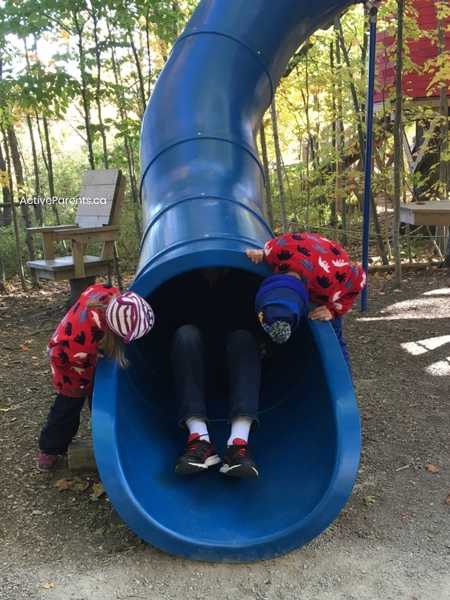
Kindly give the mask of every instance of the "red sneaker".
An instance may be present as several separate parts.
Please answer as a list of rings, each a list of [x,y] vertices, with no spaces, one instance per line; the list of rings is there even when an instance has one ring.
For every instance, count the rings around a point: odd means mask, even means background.
[[[40,471],[48,472],[54,469],[58,461],[58,455],[53,455],[47,454],[41,451],[37,455],[37,466]]]
[[[176,464],[175,470],[177,474],[186,475],[205,471],[209,468],[221,462],[221,460],[212,444],[206,440],[202,440],[198,434],[192,434],[189,437],[185,451],[179,458]]]
[[[238,478],[255,478],[259,477],[259,472],[255,463],[249,451],[247,441],[239,438],[232,439],[232,445],[228,446],[223,460],[223,464],[220,470],[221,474]]]

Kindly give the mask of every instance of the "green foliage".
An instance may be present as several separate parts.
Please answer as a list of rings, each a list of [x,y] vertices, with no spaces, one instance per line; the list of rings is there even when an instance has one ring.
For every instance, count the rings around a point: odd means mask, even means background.
[[[12,226],[4,226],[0,227],[0,252],[1,266],[7,279],[13,277],[16,273],[16,266],[15,243],[13,227]]]
[[[89,168],[88,138],[95,167],[120,167],[127,176],[128,184],[119,248],[122,262],[132,270],[137,259],[136,209],[140,212],[130,181],[139,182],[139,140],[142,117],[148,97],[176,38],[197,4],[196,0],[5,0],[0,5],[0,126],[13,125],[18,135],[25,169],[27,193],[33,193],[39,180],[41,195],[49,194],[49,158],[43,128],[43,117],[48,122],[55,191],[61,196],[68,197],[78,194],[82,171]],[[367,38],[367,16],[360,4],[354,6],[328,28],[314,33],[293,56],[277,92],[278,127],[283,159],[287,218],[292,227],[348,227],[360,231],[360,198],[363,181],[361,170],[361,134],[364,142],[365,117]],[[376,116],[374,136],[376,153],[373,187],[374,195],[391,200],[393,195],[391,158],[393,149],[391,96]],[[426,189],[430,195],[439,193],[437,161],[426,173],[403,173],[405,190]],[[272,126],[269,113],[264,119],[270,164],[274,214],[277,227],[281,220]],[[425,34],[419,29],[412,2],[406,1],[404,58],[405,70],[417,70],[409,54],[409,42]],[[426,125],[439,118],[432,108],[412,104],[406,98],[404,105],[407,134],[411,139],[413,132],[408,124],[418,120]],[[9,274],[15,271],[13,235],[11,228],[0,228],[0,254]],[[448,53],[443,53],[424,67],[434,76],[429,90],[450,78]],[[397,0],[385,0],[379,9],[379,29],[396,35],[395,9]],[[75,205],[58,205],[60,222],[74,221]],[[27,117],[31,119],[38,162],[36,173],[33,164]],[[440,1],[436,5],[440,18],[448,19],[450,11],[448,2]],[[45,223],[56,223],[56,212],[48,205],[44,210]],[[394,59],[395,43],[387,49],[388,58]],[[432,138],[430,147],[435,153],[436,141]]]

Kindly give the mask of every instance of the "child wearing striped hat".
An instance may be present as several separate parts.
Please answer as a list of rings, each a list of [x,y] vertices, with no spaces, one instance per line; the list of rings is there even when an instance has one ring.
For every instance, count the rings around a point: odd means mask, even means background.
[[[102,284],[96,284],[87,288],[58,325],[49,342],[48,347],[53,386],[56,392],[56,397],[40,434],[39,440],[38,469],[49,471],[56,465],[58,455],[64,454],[78,430],[80,419],[80,413],[86,397],[91,395],[97,360],[99,356],[105,356],[114,360],[122,367],[126,367],[125,345],[145,335],[152,329],[154,322],[154,313],[146,300],[133,292],[120,293],[117,288]]]

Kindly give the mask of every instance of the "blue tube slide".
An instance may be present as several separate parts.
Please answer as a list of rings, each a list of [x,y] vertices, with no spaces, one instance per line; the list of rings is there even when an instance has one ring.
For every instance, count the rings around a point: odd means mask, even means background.
[[[327,323],[306,322],[292,341],[277,350],[271,367],[263,372],[260,425],[252,438],[261,476],[257,481],[230,481],[216,472],[189,478],[176,477],[174,463],[185,442],[185,433],[177,428],[168,350],[156,340],[164,339],[163,325],[171,316],[164,313],[165,299],[173,304],[173,286],[181,277],[187,287],[193,272],[209,267],[226,270],[235,279],[229,294],[239,294],[268,274],[265,267],[253,265],[244,254],[246,247],[260,248],[272,235],[263,214],[264,176],[254,140],[288,60],[301,42],[353,3],[347,0],[202,0],[174,47],[154,89],[142,123],[141,154],[144,227],[139,266],[132,288],[152,301],[159,296],[156,330],[129,347],[131,366],[123,371],[109,361],[101,361],[97,370],[93,406],[93,440],[99,472],[112,504],[136,535],[166,552],[199,560],[218,561],[250,561],[270,558],[299,547],[320,533],[336,518],[351,492],[357,471],[360,451],[360,421],[351,378],[333,330]],[[212,435],[220,451],[227,436],[223,398],[216,391],[211,396]]]

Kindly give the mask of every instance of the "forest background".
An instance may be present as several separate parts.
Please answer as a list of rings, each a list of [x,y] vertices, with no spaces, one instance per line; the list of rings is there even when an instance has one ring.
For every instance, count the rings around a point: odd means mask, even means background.
[[[118,250],[122,269],[131,270],[135,267],[142,228],[139,194],[139,138],[141,121],[148,99],[173,44],[198,2],[191,0],[1,0],[0,9],[0,283],[5,288],[9,279],[19,276],[23,285],[35,284],[24,266],[27,260],[42,257],[41,240],[25,231],[32,225],[68,223],[74,220],[76,205],[69,202],[41,204],[23,202],[23,197],[77,197],[82,175],[86,169],[121,167],[128,180]],[[258,144],[269,184],[265,200],[266,214],[275,231],[299,228],[314,228],[350,246],[357,259],[360,252],[367,82],[368,10],[360,3],[308,39],[292,57],[259,134]],[[408,228],[400,228],[394,217],[396,202],[420,198],[447,199],[449,175],[448,116],[425,103],[417,104],[405,96],[398,97],[394,86],[377,110],[375,115],[371,247],[371,264],[389,263],[396,251],[403,260],[420,260],[444,253],[446,231],[431,230],[413,237]],[[439,17],[437,31],[425,33],[419,29],[413,0],[388,0],[380,5],[378,29],[404,40],[399,50],[392,46],[390,60],[409,72],[417,69],[408,52],[408,41],[430,34],[442,51],[424,66],[431,75],[429,94],[437,96],[450,79],[450,60],[444,46],[440,45],[450,14],[449,2],[435,2]],[[434,157],[425,170],[411,170],[403,147],[407,139],[414,154],[416,123],[426,124],[425,135],[431,136],[429,155]],[[402,107],[401,120],[395,125],[395,102]]]

